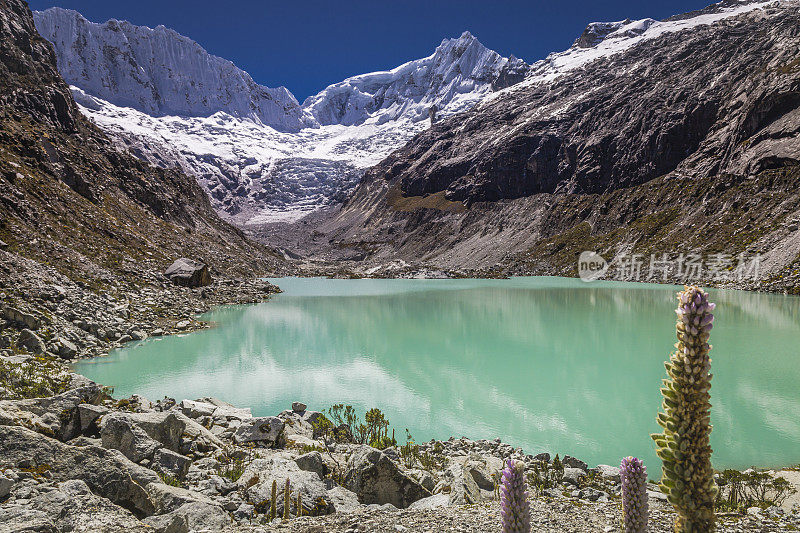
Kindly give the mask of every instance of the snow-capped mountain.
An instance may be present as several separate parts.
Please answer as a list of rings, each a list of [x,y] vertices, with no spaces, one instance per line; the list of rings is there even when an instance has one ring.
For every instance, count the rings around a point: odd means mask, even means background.
[[[304,109],[321,125],[356,125],[372,119],[378,124],[403,118],[413,121],[427,120],[432,106],[450,114],[468,109],[488,93],[523,79],[528,67],[524,61],[514,58],[505,58],[486,48],[467,31],[457,39],[445,39],[431,56],[404,64],[392,70],[355,76],[328,87],[317,95],[309,97],[303,104]]]
[[[365,168],[376,164],[430,125],[429,117],[442,118],[489,103],[498,95],[534,84],[547,83],[582,67],[595,59],[617,54],[643,41],[735,15],[761,4],[726,0],[699,13],[660,22],[649,19],[590,24],[572,47],[529,65],[520,59],[503,57],[485,47],[467,31],[456,39],[444,39],[433,54],[389,70],[356,76],[330,86],[299,105],[289,90],[263,88],[230,62],[208,54],[196,42],[162,26],[152,29],[113,20],[101,25],[89,22],[76,12],[57,8],[34,13],[37,29],[55,45],[59,67],[83,112],[120,143],[143,159],[160,166],[179,167],[195,177],[208,192],[215,208],[224,216],[239,224],[295,219],[313,210],[337,202],[357,183]]]
[[[133,108],[151,115],[207,116],[219,110],[236,117],[252,119],[280,130],[296,131],[306,126],[303,113],[295,97],[285,87],[269,88],[256,84],[249,75],[227,60],[211,55],[195,42],[161,25],[154,29],[112,19],[103,24],[91,23],[75,11],[56,7],[34,14],[37,31],[56,46],[58,69],[68,83],[117,106]]]
[[[373,165],[428,126],[432,108],[439,119],[467,109],[492,92],[522,80],[529,66],[519,59],[503,57],[485,47],[467,31],[456,39],[444,39],[431,56],[406,63],[392,70],[356,76],[330,86],[300,105],[288,90],[263,88],[230,62],[210,55],[192,40],[162,26],[152,29],[114,20],[99,25],[88,21],[75,11],[54,8],[34,13],[38,31],[55,45],[58,65],[83,112],[123,145],[143,159],[160,166],[175,166],[194,176],[206,188],[216,209],[224,216],[240,224],[292,219],[338,200],[358,181],[364,168]]]

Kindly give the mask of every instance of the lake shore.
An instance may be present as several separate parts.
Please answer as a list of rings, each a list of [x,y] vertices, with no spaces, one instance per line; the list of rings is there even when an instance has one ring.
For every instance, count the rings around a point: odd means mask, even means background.
[[[196,526],[233,531],[418,531],[437,530],[486,531],[499,530],[499,511],[493,487],[504,460],[512,458],[553,468],[555,457],[545,453],[533,456],[502,442],[456,439],[423,443],[410,460],[398,446],[381,451],[346,441],[327,446],[319,438],[312,423],[320,414],[299,404],[271,417],[253,417],[246,406],[233,406],[217,398],[177,401],[166,398],[155,403],[142,397],[114,398],[112,392],[69,370],[69,360],[79,357],[104,355],[114,347],[137,336],[180,334],[208,326],[192,318],[214,305],[262,301],[276,290],[272,284],[230,280],[217,281],[210,290],[177,288],[163,283],[156,290],[101,296],[64,278],[47,284],[37,277],[34,282],[18,284],[13,291],[25,298],[4,296],[1,364],[23,367],[28,400],[6,387],[0,400],[0,424],[3,472],[0,478],[0,501],[10,530],[21,524],[89,524],[97,530],[125,530],[187,531]],[[616,531],[620,523],[619,482],[613,466],[591,467],[579,459],[563,457],[564,474],[550,487],[530,492],[534,524],[542,531]],[[800,510],[785,506],[721,518],[721,531],[783,531],[800,526]],[[291,479],[290,519],[268,520],[272,481],[281,482]],[[670,531],[674,514],[655,485],[650,485],[651,531]],[[377,468],[388,485],[379,487],[363,482],[361,471]],[[98,471],[92,473],[75,466],[90,457]],[[296,496],[301,492],[303,516],[298,518]],[[88,342],[74,343],[68,332]],[[113,340],[107,332],[124,333]],[[86,314],[75,318],[78,309]]]

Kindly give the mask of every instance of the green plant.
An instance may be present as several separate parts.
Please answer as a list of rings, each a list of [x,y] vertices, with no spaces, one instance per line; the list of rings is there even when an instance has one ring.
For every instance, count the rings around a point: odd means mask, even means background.
[[[303,515],[302,500],[302,493],[298,491],[296,502],[296,512],[298,517]]]
[[[270,521],[274,520],[277,516],[277,481],[273,480],[271,493],[270,508],[269,515],[268,517]]]
[[[22,362],[12,362],[0,359],[0,388],[6,389],[9,399],[23,399],[50,396],[64,392],[69,382],[69,372],[67,367],[55,358],[44,356],[38,356]]]
[[[537,495],[541,495],[544,490],[556,487],[563,477],[564,469],[557,455],[552,466],[546,461],[533,461],[527,473],[528,482]]]
[[[284,492],[284,504],[283,519],[286,520],[290,518],[290,507],[291,503],[290,494],[290,482],[289,478],[286,478]]]
[[[717,510],[740,513],[744,514],[749,507],[757,507],[766,508],[774,505],[779,507],[790,496],[798,491],[784,477],[772,477],[769,473],[753,470],[742,472],[734,470],[725,470],[719,474],[718,482],[720,487],[715,503]]]
[[[247,450],[247,454],[244,458],[236,457],[231,457],[228,452],[222,455],[218,458],[219,465],[216,470],[218,475],[233,482],[238,481],[243,474],[247,467],[255,459],[255,453],[253,447],[249,446]]]
[[[675,350],[666,364],[668,379],[663,380],[663,412],[658,414],[658,423],[664,429],[663,433],[652,435],[657,447],[657,454],[663,460],[661,488],[677,512],[675,530],[679,533],[703,533],[715,530],[714,503],[718,491],[711,466],[710,426],[710,394],[711,380],[709,351],[711,347],[708,342],[713,323],[714,304],[708,302],[707,293],[696,287],[686,287],[678,296],[679,303],[676,329],[678,340]]]
[[[328,409],[328,414],[334,429],[334,439],[339,442],[353,442],[359,444],[366,444],[379,449],[383,449],[397,444],[392,431],[392,437],[389,437],[389,428],[390,424],[380,409],[373,408],[366,412],[363,423],[354,408],[349,405],[337,404]]]
[[[158,474],[164,484],[176,487],[180,487],[181,483],[178,478],[166,473],[159,472]]]

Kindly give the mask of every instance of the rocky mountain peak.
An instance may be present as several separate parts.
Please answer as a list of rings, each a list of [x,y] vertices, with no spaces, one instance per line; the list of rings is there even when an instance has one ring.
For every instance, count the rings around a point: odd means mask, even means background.
[[[302,111],[293,95],[285,87],[269,88],[255,83],[249,75],[227,60],[211,55],[196,42],[162,25],[154,29],[113,19],[101,24],[91,22],[75,11],[55,7],[33,13],[38,32],[55,46],[59,71],[69,84],[77,86],[91,94],[119,106],[133,108],[151,115],[209,116],[217,112],[224,112],[232,116],[251,119],[284,131],[297,131],[306,125]]]

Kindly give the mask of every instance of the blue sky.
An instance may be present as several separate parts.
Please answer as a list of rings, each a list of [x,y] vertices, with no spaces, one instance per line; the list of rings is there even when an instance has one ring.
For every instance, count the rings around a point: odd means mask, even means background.
[[[134,2],[99,0],[28,0],[32,9],[45,9],[55,5],[80,11],[89,21],[102,22],[114,18],[152,27],[162,24],[192,38],[213,54],[230,60],[251,74],[257,82],[272,87],[284,84],[300,101],[330,84],[356,74],[391,68],[409,60],[430,55],[443,38],[458,36],[468,29],[486,46],[506,56],[512,54],[531,62],[568,47],[589,22],[650,17],[660,19],[671,15],[704,7],[713,0],[674,0],[670,2],[647,0],[516,0],[459,0],[398,1],[372,0],[300,0],[279,2],[259,0],[138,0]]]

